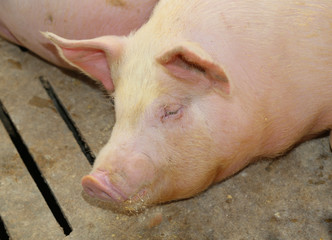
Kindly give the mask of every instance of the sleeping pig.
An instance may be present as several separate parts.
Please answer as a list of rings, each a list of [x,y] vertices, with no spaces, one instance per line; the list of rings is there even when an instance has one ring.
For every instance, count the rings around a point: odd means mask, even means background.
[[[265,157],[274,157],[290,149],[294,144],[305,140],[332,128],[332,1],[328,0],[238,0],[234,1],[220,0],[161,0],[157,5],[150,20],[138,30],[127,37],[107,36],[85,40],[68,40],[48,32],[43,34],[55,45],[63,59],[69,64],[102,83],[115,100],[116,120],[110,140],[101,151],[90,174],[83,178],[82,183],[86,192],[92,196],[127,207],[141,207],[152,204],[190,197],[202,191],[212,184],[230,176],[258,158]]]

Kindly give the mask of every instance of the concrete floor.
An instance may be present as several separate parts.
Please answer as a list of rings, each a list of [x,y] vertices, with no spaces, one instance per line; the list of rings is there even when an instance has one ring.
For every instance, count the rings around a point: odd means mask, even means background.
[[[65,124],[59,115],[38,79],[40,75],[50,81],[59,97],[74,120],[95,155],[109,138],[114,120],[114,112],[112,106],[98,87],[91,81],[81,76],[64,71],[45,62],[28,52],[22,52],[18,47],[0,39],[0,98],[53,193],[72,229],[67,237],[63,232],[24,165],[2,124],[0,124],[0,213],[11,239],[170,239],[257,239],[275,240],[290,239],[332,240],[332,156],[326,136],[300,145],[285,156],[272,160],[263,160],[248,167],[235,176],[212,187],[200,195],[193,198],[152,207],[141,213],[128,216],[112,211],[108,205],[92,199],[83,193],[80,184],[81,177],[90,171],[91,167]]]

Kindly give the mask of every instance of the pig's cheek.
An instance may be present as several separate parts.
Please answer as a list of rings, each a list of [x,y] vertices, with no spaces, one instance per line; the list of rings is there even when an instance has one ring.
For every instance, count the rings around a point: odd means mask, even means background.
[[[168,151],[165,155],[164,164],[165,164],[164,173],[170,184],[164,192],[168,194],[164,197],[167,198],[170,196],[175,199],[188,197],[196,193],[201,191],[211,184],[216,174],[215,167],[215,161],[210,161],[212,156],[210,151],[212,139],[211,138],[208,129],[204,128],[204,124],[198,120],[196,125],[190,124],[186,124],[183,129],[168,131],[165,137]]]

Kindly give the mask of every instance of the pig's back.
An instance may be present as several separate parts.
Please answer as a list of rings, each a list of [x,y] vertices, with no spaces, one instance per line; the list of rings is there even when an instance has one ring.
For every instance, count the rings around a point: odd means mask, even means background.
[[[60,64],[59,59],[56,55],[54,50],[48,42],[40,33],[40,31],[49,31],[70,39],[85,39],[105,35],[125,35],[138,28],[147,21],[155,5],[158,0],[136,1],[130,0],[116,1],[94,0],[62,0],[54,1],[48,0],[44,1],[40,0],[23,1],[19,0],[1,0],[0,5],[0,35],[11,41],[24,46],[46,59],[56,64]]]

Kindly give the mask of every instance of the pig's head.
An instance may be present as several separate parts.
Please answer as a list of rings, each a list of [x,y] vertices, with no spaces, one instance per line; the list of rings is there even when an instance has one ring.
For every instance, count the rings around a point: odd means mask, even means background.
[[[202,191],[212,184],[232,174],[247,164],[250,156],[242,154],[239,149],[252,141],[252,131],[245,133],[240,130],[247,127],[248,121],[243,121],[241,113],[246,112],[245,107],[238,104],[239,98],[233,96],[233,84],[228,77],[225,69],[195,42],[181,41],[161,46],[157,43],[148,43],[138,39],[121,37],[107,36],[89,40],[67,40],[50,33],[44,34],[56,45],[61,56],[70,64],[102,83],[115,100],[116,121],[109,141],[99,154],[94,164],[92,172],[82,179],[83,187],[88,194],[104,200],[120,203],[127,207],[146,205],[190,197]]]

